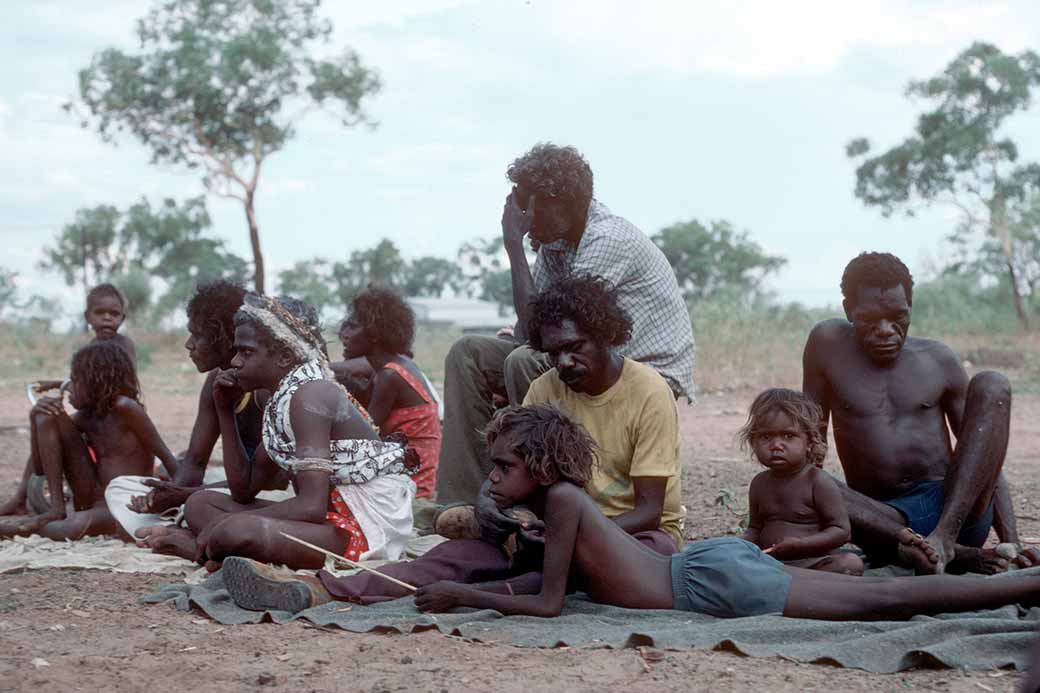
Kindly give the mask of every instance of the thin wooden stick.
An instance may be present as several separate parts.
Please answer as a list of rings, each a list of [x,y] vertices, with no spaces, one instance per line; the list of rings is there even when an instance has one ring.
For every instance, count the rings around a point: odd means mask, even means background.
[[[771,554],[774,550],[775,547],[771,547],[762,551],[763,554]]]
[[[339,555],[333,553],[289,534],[283,532],[279,532],[280,535],[290,540],[326,555],[351,567],[372,573],[381,577],[413,592],[417,591],[417,587],[380,572],[373,568],[368,567]]]

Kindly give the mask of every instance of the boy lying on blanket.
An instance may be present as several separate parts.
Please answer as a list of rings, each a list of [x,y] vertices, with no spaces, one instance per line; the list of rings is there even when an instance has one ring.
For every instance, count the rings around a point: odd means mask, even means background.
[[[546,535],[544,576],[538,594],[513,594],[505,582],[470,585],[442,581],[419,589],[415,599],[419,610],[443,612],[458,606],[493,609],[505,614],[556,616],[561,611],[570,575],[594,601],[627,608],[688,610],[725,618],[777,613],[792,617],[838,620],[905,619],[914,615],[991,608],[1012,603],[1035,604],[1040,601],[1040,576],[1020,574],[992,580],[948,575],[895,578],[865,578],[785,566],[751,543],[735,537],[714,538],[688,544],[682,552],[666,558],[646,548],[605,517],[581,487],[589,477],[595,456],[589,435],[551,405],[507,408],[489,427],[486,434],[492,463],[490,494],[502,508],[524,503],[545,521]],[[255,592],[296,590],[313,605],[329,599],[318,582],[253,570],[250,589]],[[224,569],[246,568],[244,559],[228,558]]]

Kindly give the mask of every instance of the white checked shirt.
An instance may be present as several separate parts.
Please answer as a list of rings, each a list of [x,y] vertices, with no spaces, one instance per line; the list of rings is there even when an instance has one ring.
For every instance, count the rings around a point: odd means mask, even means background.
[[[542,292],[556,281],[570,274],[590,274],[603,277],[618,289],[619,305],[627,312],[633,323],[632,339],[619,349],[623,355],[653,367],[664,377],[675,394],[693,399],[693,375],[695,348],[689,310],[679,290],[674,272],[660,249],[635,226],[623,218],[613,215],[605,205],[593,200],[590,206],[586,227],[577,247],[563,239],[539,248],[532,273],[535,290]]]

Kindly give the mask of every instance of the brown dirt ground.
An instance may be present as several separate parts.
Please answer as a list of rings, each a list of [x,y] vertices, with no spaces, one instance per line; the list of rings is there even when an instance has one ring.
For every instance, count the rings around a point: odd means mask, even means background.
[[[670,651],[659,661],[644,661],[636,650],[525,649],[473,642],[432,632],[406,635],[348,634],[299,624],[222,627],[197,613],[183,614],[167,606],[138,606],[136,599],[168,578],[77,570],[42,570],[0,577],[0,690],[155,690],[252,690],[260,687],[289,690],[523,690],[841,690],[870,691],[915,688],[950,691],[1011,691],[1020,675],[1010,672],[911,671],[891,676],[773,659],[751,659],[725,652]],[[687,535],[697,538],[735,531],[749,480],[756,470],[732,441],[754,391],[746,390],[703,395],[695,405],[681,408],[685,502],[688,508]],[[173,349],[154,354],[142,380],[149,409],[173,449],[185,447],[194,412],[200,378]],[[1040,394],[1016,396],[1007,469],[1024,537],[1040,535],[1035,451],[1040,445]],[[26,457],[24,379],[0,380],[0,494],[13,487]],[[731,510],[714,502],[724,489],[732,493]],[[48,666],[33,666],[34,657],[45,659]],[[827,468],[836,471],[833,454]]]

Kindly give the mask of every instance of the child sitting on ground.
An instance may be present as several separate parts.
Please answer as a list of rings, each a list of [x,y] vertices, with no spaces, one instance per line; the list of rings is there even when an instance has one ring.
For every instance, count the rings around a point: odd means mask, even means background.
[[[758,461],[766,469],[752,480],[749,490],[749,523],[743,537],[785,564],[809,569],[857,575],[863,575],[863,561],[853,553],[837,551],[851,538],[851,525],[840,490],[832,478],[821,469],[828,446],[820,431],[821,410],[817,404],[801,392],[776,387],[762,392],[751,405],[747,422],[739,433],[742,448],[750,447]]]
[[[353,298],[347,318],[342,322],[339,333],[346,361],[362,357],[366,358],[374,372],[366,408],[382,437],[401,432],[407,437],[408,446],[418,454],[420,466],[413,479],[417,487],[417,498],[431,498],[435,491],[441,439],[441,429],[436,396],[430,383],[411,357],[415,328],[415,314],[403,298],[389,288],[371,286]]]
[[[46,476],[52,507],[44,513],[0,523],[0,537],[38,533],[55,540],[76,539],[89,535],[118,533],[119,526],[106,507],[103,490],[114,477],[125,475],[143,476],[151,473],[156,456],[172,477],[176,470],[176,460],[162,440],[139,399],[139,387],[133,362],[127,351],[113,339],[91,342],[74,354],[71,366],[70,401],[76,412],[70,417],[59,403],[56,411],[36,405],[31,416],[31,462],[35,472]],[[66,479],[72,491],[74,512],[68,516],[63,497],[63,483]]]
[[[102,283],[92,288],[87,295],[84,316],[87,324],[93,331],[95,336],[91,342],[110,341],[124,349],[136,367],[136,352],[134,342],[128,337],[117,332],[125,320],[128,303],[122,291],[111,283]],[[29,481],[33,473],[33,463],[31,457],[26,464],[22,477],[14,494],[0,506],[0,516],[13,515],[23,515],[28,513],[27,498]],[[57,397],[49,396],[41,397],[33,407],[56,415],[62,410],[61,393]],[[41,380],[33,383],[33,390],[38,393],[61,389],[64,383],[60,380]]]
[[[526,504],[545,522],[546,542],[543,579],[537,595],[515,594],[506,582],[470,585],[443,581],[419,588],[414,599],[419,610],[442,611],[461,606],[548,617],[560,614],[571,575],[593,601],[626,608],[688,610],[724,618],[779,613],[789,617],[837,620],[870,620],[905,619],[914,615],[992,608],[1013,603],[1036,605],[1040,600],[1040,575],[1021,573],[992,581],[949,575],[868,579],[783,565],[751,543],[736,537],[722,537],[690,543],[679,553],[667,558],[647,548],[606,517],[582,487],[590,477],[594,446],[588,434],[549,404],[507,409],[491,422],[486,434],[492,464],[490,494],[501,509]],[[304,591],[314,587],[296,580]],[[293,584],[293,577],[279,579]]]

